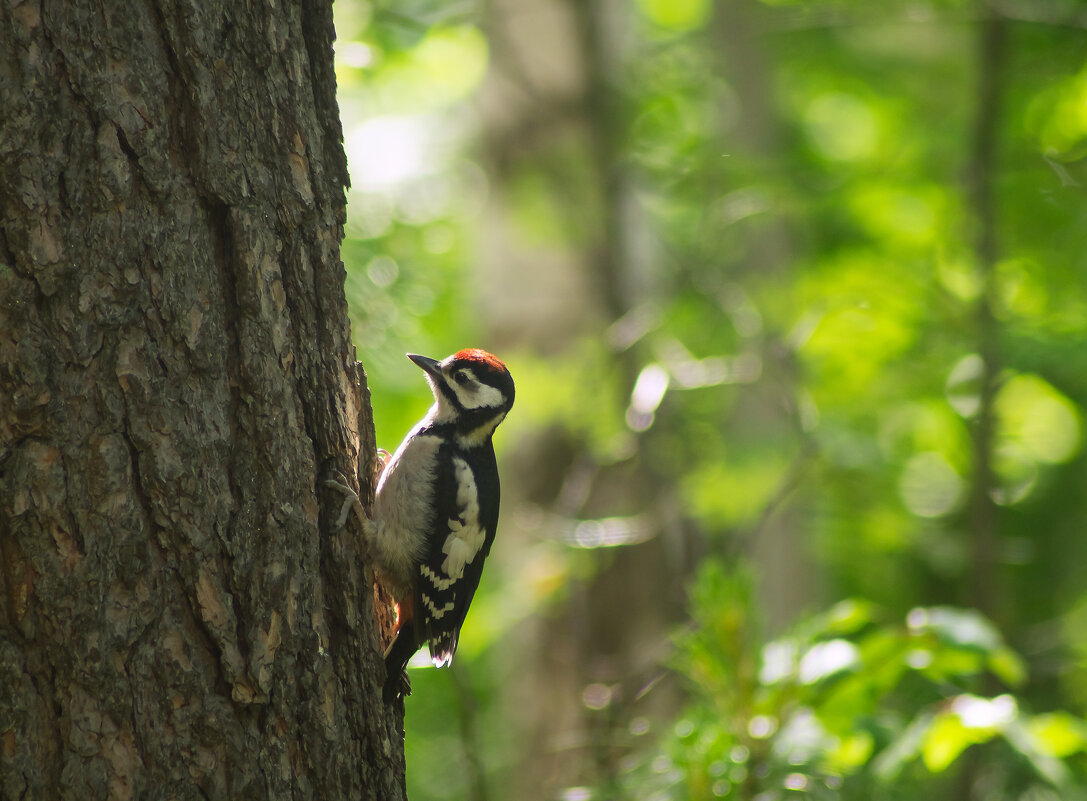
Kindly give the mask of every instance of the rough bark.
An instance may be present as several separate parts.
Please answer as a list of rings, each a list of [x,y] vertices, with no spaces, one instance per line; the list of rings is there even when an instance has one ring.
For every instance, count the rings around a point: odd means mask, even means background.
[[[371,584],[355,533],[330,530],[340,501],[320,483],[333,471],[370,476],[373,436],[365,377],[353,364],[339,254],[347,178],[335,97],[331,6],[324,2],[223,4],[162,0],[139,3],[31,0],[0,9],[0,797],[33,799],[224,798],[402,798],[403,762],[401,718],[383,706]]]

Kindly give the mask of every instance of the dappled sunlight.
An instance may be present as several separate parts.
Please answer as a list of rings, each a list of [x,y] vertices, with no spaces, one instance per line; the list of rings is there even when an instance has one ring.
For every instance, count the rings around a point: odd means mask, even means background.
[[[371,192],[420,177],[433,168],[432,154],[428,153],[427,133],[434,122],[424,118],[390,117],[371,118],[346,133],[344,145],[355,181]]]
[[[1087,388],[1087,126],[1084,33],[1071,5],[997,4],[998,25],[962,4],[686,0],[604,4],[529,0],[408,4],[338,0],[337,78],[351,182],[343,257],[353,333],[372,393],[379,444],[394,445],[431,401],[405,351],[437,355],[476,345],[500,354],[517,382],[517,401],[495,439],[503,485],[499,533],[461,639],[455,672],[419,669],[407,708],[409,796],[416,800],[497,797],[568,801],[823,798],[882,801],[900,798],[1049,799],[1087,787],[1087,581],[1082,499],[1087,496],[1083,430]]]
[[[841,161],[859,161],[876,155],[880,137],[879,120],[871,107],[861,99],[846,93],[834,92],[815,96],[804,113],[804,121],[813,144],[825,158]]]
[[[914,455],[904,466],[899,485],[899,490],[904,503],[911,512],[921,517],[938,517],[948,514],[956,509],[963,495],[965,483],[955,470],[940,453],[926,452]]]
[[[1042,463],[1060,463],[1068,461],[1079,451],[1081,443],[1081,416],[1079,410],[1065,397],[1044,380],[1036,376],[1020,375],[1010,379],[1001,389],[995,403],[1000,422],[1000,433],[1002,437],[1019,445],[1027,455]]]

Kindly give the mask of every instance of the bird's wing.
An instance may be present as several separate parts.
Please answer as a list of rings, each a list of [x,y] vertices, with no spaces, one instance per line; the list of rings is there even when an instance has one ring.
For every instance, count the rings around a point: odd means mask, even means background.
[[[440,455],[434,522],[427,540],[427,551],[419,566],[415,605],[434,664],[443,667],[451,662],[457,647],[460,629],[479,582],[484,561],[490,550],[497,526],[499,499],[498,475],[493,452],[488,442],[486,447],[467,452],[452,449]]]

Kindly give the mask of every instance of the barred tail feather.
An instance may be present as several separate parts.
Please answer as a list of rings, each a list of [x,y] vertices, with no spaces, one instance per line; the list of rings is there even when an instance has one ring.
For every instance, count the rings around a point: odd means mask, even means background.
[[[441,633],[431,639],[428,644],[432,661],[435,667],[444,667],[450,665],[457,648],[459,637],[459,631],[455,630]]]

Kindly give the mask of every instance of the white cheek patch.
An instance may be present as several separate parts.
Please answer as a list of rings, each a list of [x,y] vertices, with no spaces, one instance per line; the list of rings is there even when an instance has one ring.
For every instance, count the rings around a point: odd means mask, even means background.
[[[462,386],[453,381],[451,385],[462,407],[469,410],[473,409],[497,407],[502,405],[504,401],[501,391],[488,385],[478,383],[473,380],[469,384]]]
[[[454,580],[460,579],[467,564],[471,563],[484,543],[485,533],[479,522],[479,512],[478,493],[470,467],[463,459],[456,456],[453,460],[458,491],[457,504],[462,511],[459,519],[449,519],[450,533],[443,544],[442,551],[446,557],[441,567],[444,574]]]

